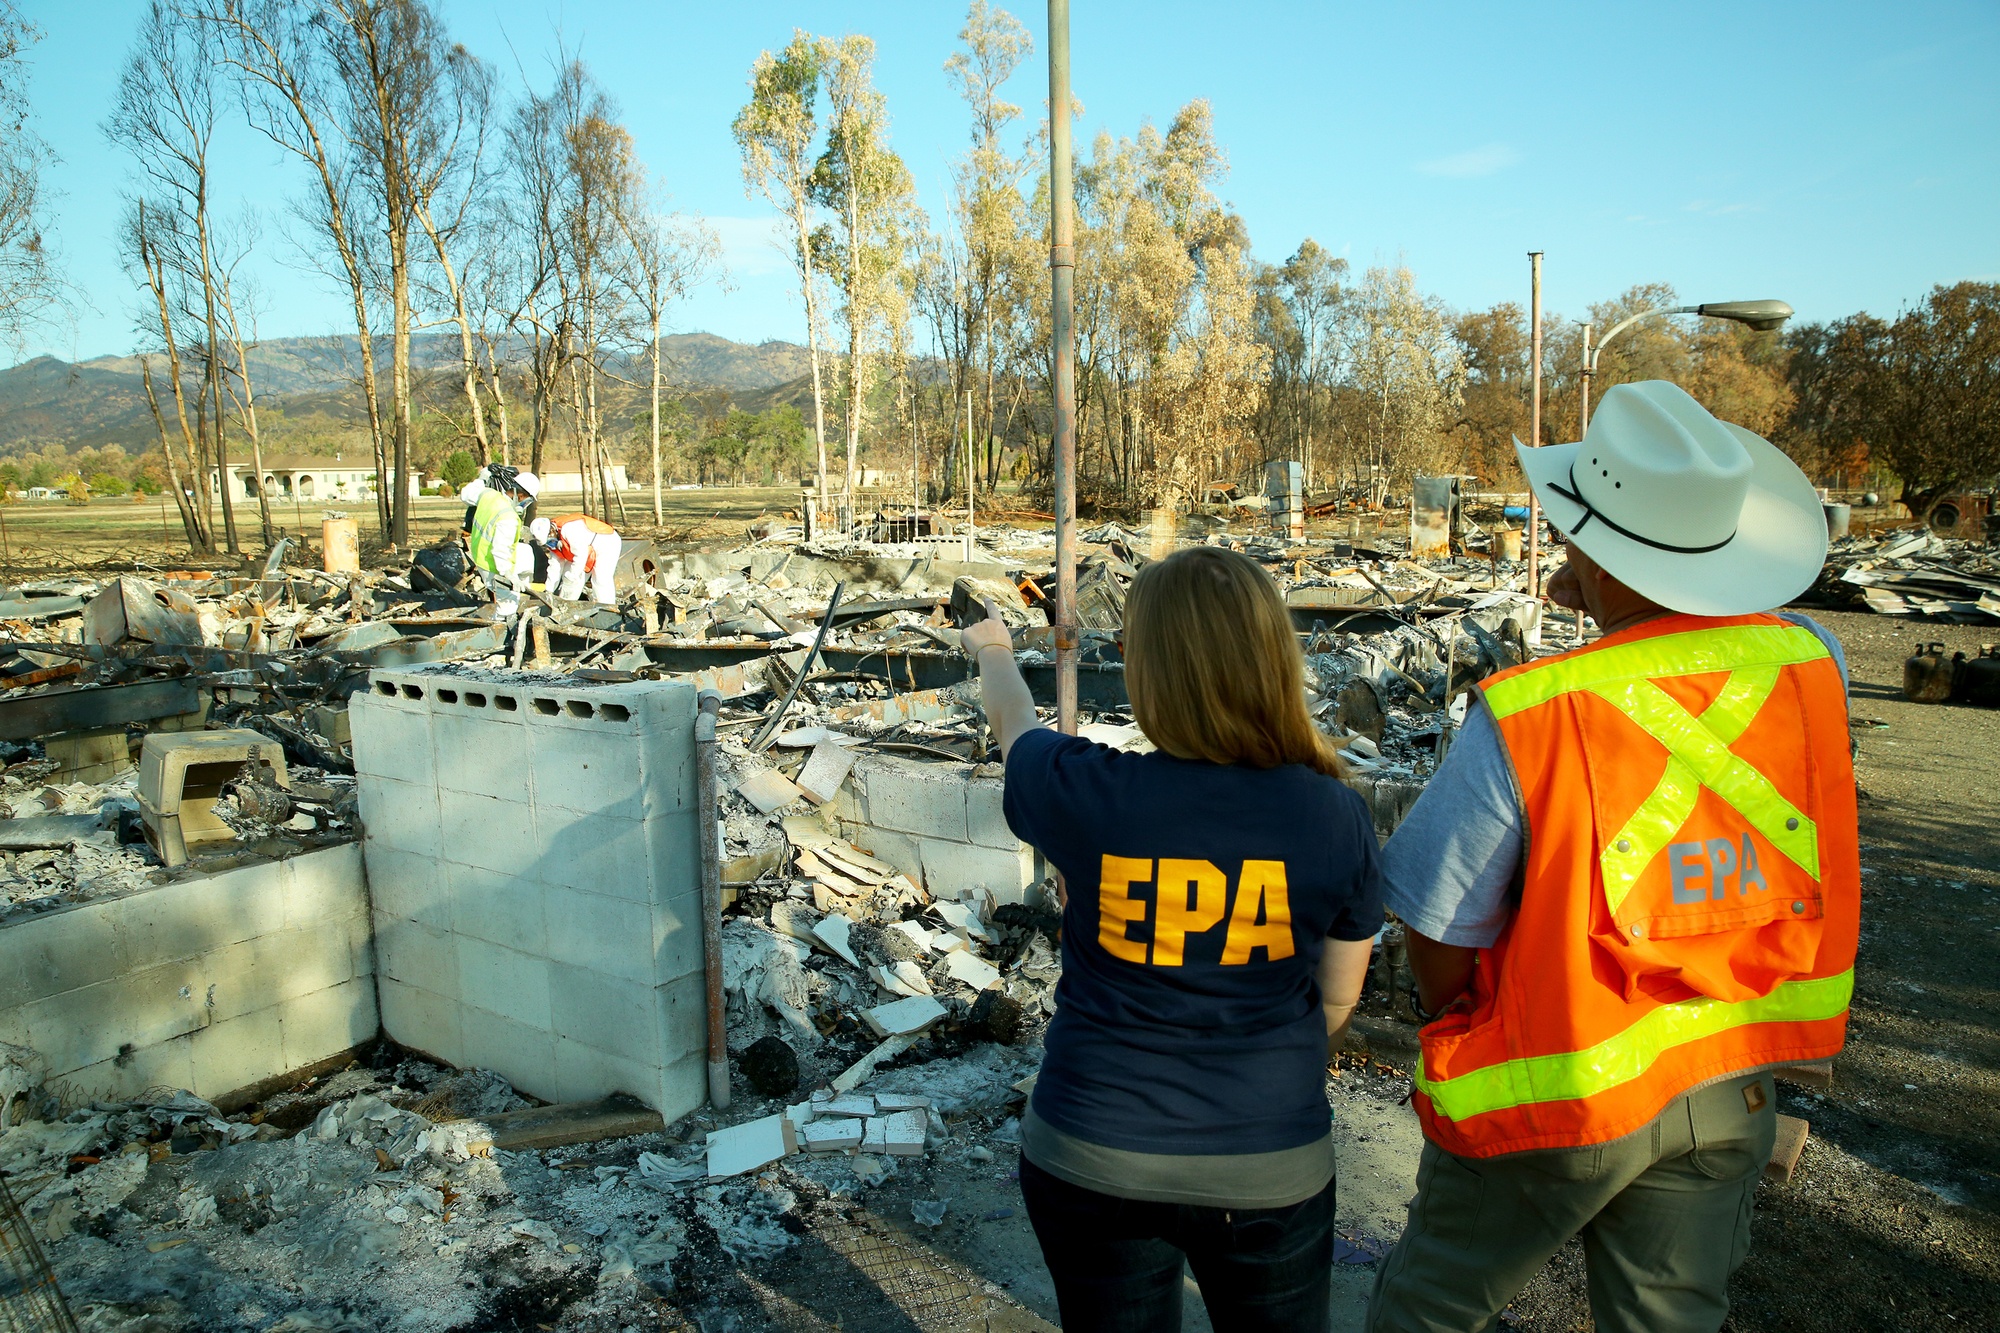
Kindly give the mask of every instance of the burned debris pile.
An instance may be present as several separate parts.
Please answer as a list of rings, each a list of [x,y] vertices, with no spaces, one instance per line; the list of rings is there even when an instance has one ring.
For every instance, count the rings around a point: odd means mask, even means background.
[[[1926,617],[1961,623],[2000,623],[2000,562],[1986,544],[1945,538],[1927,529],[1903,529],[1871,537],[1845,537],[1831,543],[1827,564],[1810,595],[1821,604],[1870,610],[1879,614]]]

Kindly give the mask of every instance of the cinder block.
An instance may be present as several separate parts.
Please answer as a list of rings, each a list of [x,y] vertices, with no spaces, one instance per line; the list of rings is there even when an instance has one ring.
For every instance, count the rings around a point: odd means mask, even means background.
[[[858,848],[891,865],[917,883],[923,883],[924,867],[920,839],[912,835],[891,831],[874,826],[843,821],[840,827],[841,836]]]
[[[845,823],[869,824],[865,794],[865,775],[850,774],[850,780],[846,781],[837,789],[827,807],[838,821]]]
[[[352,740],[351,749],[357,776],[363,779],[378,778],[433,787],[436,773],[430,726],[430,708],[426,699],[405,699],[397,683],[376,673],[366,689],[353,695],[348,712]]]
[[[623,1093],[659,1109],[662,1071],[654,1065],[617,1056],[587,1043],[558,1035],[555,1045],[557,1098],[564,1102],[592,1101],[616,1093]]]
[[[658,1102],[650,1102],[669,1124],[703,1106],[707,1100],[707,1089],[705,1052],[697,1052],[678,1059],[667,1066],[661,1075]]]
[[[589,814],[549,806],[535,810],[535,833],[539,853],[524,865],[532,865],[532,873],[543,881],[644,903],[650,900],[650,852],[645,824],[641,820]]]
[[[284,871],[284,920],[287,928],[306,928],[364,913],[368,910],[367,886],[360,845],[351,843],[294,856],[281,863]]]
[[[706,1020],[706,997],[703,975],[697,974],[679,979],[656,988],[659,999],[657,1010],[660,1034],[658,1048],[662,1065],[669,1067],[683,1058],[692,1058],[700,1068],[697,1102],[705,1098]]]
[[[381,975],[425,988],[437,994],[455,997],[460,989],[455,935],[400,919],[377,914],[375,922],[377,963]]]
[[[111,1101],[135,1098],[149,1089],[163,1087],[192,1089],[195,1079],[191,1055],[192,1036],[182,1036],[92,1065],[64,1076],[63,1082],[73,1093],[89,1099]]]
[[[439,703],[432,712],[431,735],[435,751],[436,781],[440,791],[459,791],[523,803],[530,801],[537,776],[530,762],[527,727],[510,715],[494,714],[487,710],[456,709]]]
[[[374,1039],[380,1028],[375,987],[365,979],[356,979],[285,1002],[280,1011],[283,1063],[276,1072],[295,1070]]]
[[[702,904],[698,889],[679,895],[655,907],[652,914],[654,937],[652,984],[663,984],[699,971],[703,966],[702,943]]]
[[[658,1001],[655,989],[649,984],[613,977],[590,969],[566,964],[549,964],[548,993],[556,1036],[585,1043],[605,1052],[656,1068],[662,1064],[656,1008]]]
[[[138,1051],[193,1031],[203,1025],[205,1017],[201,979],[190,963],[169,963],[41,999],[24,1007],[31,1047],[47,1060],[51,1074],[57,1076],[118,1056],[126,1046]]]
[[[968,837],[964,774],[959,768],[940,765],[919,765],[875,758],[855,770],[866,788],[866,801],[871,824],[892,830],[963,843]]]
[[[1003,811],[1004,782],[997,780],[969,780],[965,785],[968,840],[976,845],[1012,851],[1021,845],[1021,841],[1008,826]]]
[[[275,1006],[207,1026],[191,1036],[190,1052],[193,1077],[192,1092],[211,1099],[286,1070],[279,1008]]]
[[[452,927],[456,933],[536,955],[546,955],[547,937],[543,919],[544,886],[535,878],[449,863],[443,869],[450,886]]]
[[[431,856],[397,849],[376,838],[372,828],[363,843],[368,893],[375,912],[444,930],[453,928],[452,895],[447,886],[449,864]]]
[[[548,1029],[531,1027],[480,1009],[461,1006],[461,1020],[464,1044],[461,1065],[491,1069],[501,1074],[523,1093],[547,1101],[558,1100],[554,1053],[554,1037]]]
[[[645,824],[651,882],[654,901],[665,902],[686,892],[698,892],[700,883],[700,850],[698,840],[698,819],[693,809],[652,815]]]
[[[1028,888],[1036,882],[1033,850],[1023,844],[1012,852],[926,838],[920,842],[926,886],[935,897],[954,899],[976,899],[982,890],[991,893],[996,905],[1024,902]]]
[[[135,768],[125,727],[120,726],[71,732],[46,737],[43,741],[45,757],[57,764],[56,778],[63,782],[106,783]]]
[[[381,974],[376,981],[382,1031],[399,1044],[449,1064],[462,1065],[465,1059],[460,1009],[454,1000]]]
[[[358,807],[365,838],[371,847],[378,844],[434,860],[443,858],[444,848],[437,791],[433,783],[418,784],[377,777],[363,777],[357,783]]]
[[[201,1004],[207,1024],[224,1023],[273,1006],[283,1001],[290,960],[278,949],[272,947],[273,936],[214,949],[188,962],[194,977],[193,998]],[[346,943],[341,939],[342,961],[346,962]]]
[[[440,789],[438,793],[440,859],[500,871],[529,874],[546,857],[536,836],[531,805],[469,793]]]
[[[544,905],[550,959],[652,985],[654,973],[652,912],[644,904],[556,885],[546,886]]]
[[[373,917],[369,914],[363,914],[344,922],[348,940],[353,973],[358,978],[373,978],[378,972],[375,953]]]
[[[86,987],[126,974],[132,969],[126,932],[120,928],[129,900],[114,900],[109,902],[86,904],[14,922],[0,931],[0,1005],[12,1006]]]
[[[128,968],[141,968],[178,959],[189,959],[282,929],[285,916],[285,876],[281,863],[272,862],[241,867],[212,876],[201,876],[161,885],[106,905],[113,909]]]
[[[456,935],[458,955],[459,997],[461,1003],[544,1031],[550,1027],[549,961],[466,935]]]

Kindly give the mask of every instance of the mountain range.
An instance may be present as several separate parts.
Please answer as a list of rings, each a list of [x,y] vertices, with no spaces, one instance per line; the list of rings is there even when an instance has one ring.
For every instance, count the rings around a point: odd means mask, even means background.
[[[0,453],[58,443],[74,449],[116,444],[136,453],[157,443],[157,431],[144,392],[139,356],[104,356],[73,362],[45,355],[0,371]],[[249,361],[260,410],[293,418],[320,416],[337,423],[359,423],[365,419],[358,384],[359,342],[351,336],[270,339],[251,350]],[[662,340],[668,378],[680,389],[719,390],[734,398],[763,400],[810,373],[807,348],[778,340],[750,346],[707,333],[672,334]],[[454,333],[432,331],[412,338],[420,397],[457,394],[458,343]],[[155,382],[163,410],[172,413],[159,356],[154,354]],[[615,372],[637,380],[650,372],[642,361],[613,367]],[[377,356],[378,376],[387,380],[386,347]]]

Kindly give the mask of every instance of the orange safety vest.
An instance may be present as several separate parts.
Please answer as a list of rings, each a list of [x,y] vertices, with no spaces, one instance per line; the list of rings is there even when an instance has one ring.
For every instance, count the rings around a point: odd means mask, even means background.
[[[1520,907],[1491,948],[1479,950],[1470,991],[1424,1029],[1414,1100],[1428,1138],[1451,1153],[1470,1157],[1607,1142],[1644,1127],[1677,1096],[1725,1077],[1832,1056],[1842,1048],[1858,939],[1860,888],[1856,800],[1843,681],[1824,643],[1810,631],[1767,614],[1716,619],[1672,614],[1571,652],[1500,672],[1480,686],[1514,772],[1525,821]]]
[[[563,531],[568,525],[581,520],[593,534],[607,534],[616,532],[612,526],[585,513],[572,513],[552,520],[552,528],[558,538],[556,554],[566,562],[574,563],[577,557]],[[596,562],[596,550],[594,544],[587,553],[585,567],[587,571],[593,570]]]

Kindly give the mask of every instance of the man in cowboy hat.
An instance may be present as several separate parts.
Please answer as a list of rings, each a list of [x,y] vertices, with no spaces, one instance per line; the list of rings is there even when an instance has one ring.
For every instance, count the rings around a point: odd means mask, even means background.
[[[1597,1329],[1715,1331],[1727,1313],[1726,1281],[1746,1254],[1753,1193],[1776,1129],[1772,1069],[1830,1057],[1842,1047],[1858,932],[1859,860],[1843,661],[1837,642],[1804,617],[1771,614],[1817,577],[1828,540],[1819,501],[1807,478],[1766,440],[1711,415],[1677,386],[1655,380],[1607,392],[1581,443],[1518,451],[1523,469],[1570,553],[1548,594],[1596,620],[1602,639],[1489,677],[1449,756],[1384,851],[1385,901],[1405,922],[1423,1050],[1412,1096],[1427,1137],[1407,1230],[1377,1271],[1371,1330],[1483,1330],[1568,1238],[1582,1236]]]

